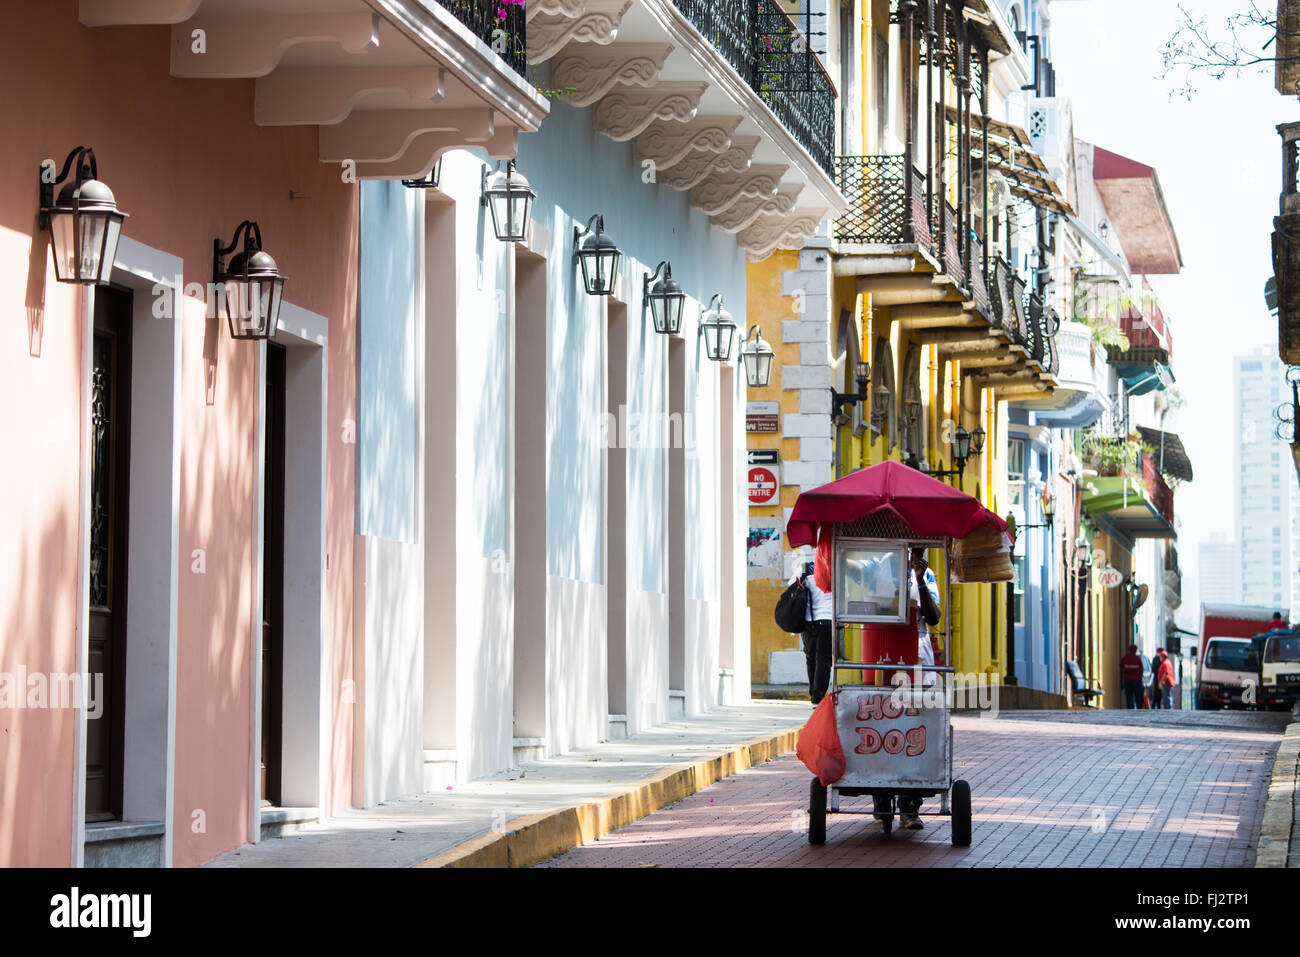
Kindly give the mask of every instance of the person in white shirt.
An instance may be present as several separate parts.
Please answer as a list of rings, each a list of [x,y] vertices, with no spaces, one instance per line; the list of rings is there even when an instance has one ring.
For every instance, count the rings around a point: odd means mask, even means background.
[[[802,642],[805,653],[809,684],[810,699],[814,706],[824,697],[829,686],[832,651],[832,596],[830,592],[824,592],[815,584],[814,563],[806,562],[801,573],[791,579],[790,585],[802,577],[809,596],[805,630],[802,634]]]

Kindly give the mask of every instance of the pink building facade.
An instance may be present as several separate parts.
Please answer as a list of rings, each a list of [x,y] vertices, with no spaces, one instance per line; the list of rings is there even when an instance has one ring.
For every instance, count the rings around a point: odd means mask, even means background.
[[[195,0],[52,0],[7,6],[0,41],[5,149],[0,152],[0,219],[0,397],[9,467],[0,472],[0,756],[0,865],[195,864],[256,838],[278,807],[329,816],[349,806],[364,787],[357,745],[358,651],[354,645],[357,368],[359,177],[419,175],[447,148],[474,145],[511,157],[519,129],[535,128],[546,104],[522,79],[474,78],[494,68],[486,46],[447,14],[416,3]],[[41,164],[60,165],[75,146],[93,147],[100,178],[128,215],[108,285],[56,282],[48,233],[37,226]],[[227,244],[242,220],[254,220],[286,283],[279,331],[270,342],[236,340],[206,302],[215,238]]]

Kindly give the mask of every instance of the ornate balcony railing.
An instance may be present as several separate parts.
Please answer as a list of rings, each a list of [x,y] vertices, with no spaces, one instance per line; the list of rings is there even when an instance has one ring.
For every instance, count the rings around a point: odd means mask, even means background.
[[[984,244],[978,237],[972,237],[970,253],[971,266],[969,283],[972,297],[977,309],[987,318],[993,319],[989,292],[984,272]]]
[[[1027,346],[1031,360],[1038,364],[1041,369],[1045,366],[1044,359],[1045,352],[1044,347],[1043,304],[1041,297],[1036,293],[1031,292],[1028,297],[1027,322]]]
[[[1008,330],[1013,343],[1028,349],[1030,344],[1028,340],[1026,310],[1027,303],[1026,286],[1024,279],[1013,274],[1010,281],[1011,296],[1010,296],[1014,322]]]
[[[811,48],[808,37],[773,0],[673,0],[676,6],[764,101],[791,134],[829,176],[835,173],[834,141],[835,89],[820,61]]]
[[[848,243],[897,245],[916,244],[930,251],[932,242],[925,207],[925,182],[923,174],[913,167],[911,203],[909,207],[904,175],[905,165],[903,155],[887,155],[869,156],[839,156],[836,163],[836,185],[849,200],[849,208],[835,223],[836,239]]]
[[[946,274],[964,289],[967,285],[957,233],[957,223],[958,217],[956,209],[945,200],[941,207],[943,218],[941,232],[943,239],[943,261]]]
[[[1010,265],[1000,257],[996,257],[992,263],[993,292],[991,301],[994,318],[1013,342],[1015,338],[1014,332],[1016,320],[1014,307],[1012,301],[1012,275]]]
[[[1061,327],[1061,321],[1059,315],[1053,307],[1047,305],[1043,314],[1044,344],[1045,349],[1044,362],[1044,370],[1055,378],[1059,373],[1060,363],[1060,357],[1056,337]]]
[[[440,5],[451,13],[498,54],[521,77],[527,76],[525,3],[520,0],[439,0]]]

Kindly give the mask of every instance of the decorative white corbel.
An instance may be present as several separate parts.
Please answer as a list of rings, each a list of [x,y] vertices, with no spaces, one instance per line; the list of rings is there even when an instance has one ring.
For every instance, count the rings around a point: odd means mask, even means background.
[[[730,147],[719,154],[705,153],[696,153],[688,156],[661,175],[658,181],[678,190],[688,190],[700,183],[712,172],[739,172],[750,167],[753,152],[761,138],[756,136],[732,136]]]
[[[649,44],[617,43],[604,47],[570,44],[554,60],[550,85],[557,90],[573,89],[574,93],[567,95],[567,102],[578,107],[590,105],[619,85],[649,87],[656,81],[666,59],[674,48],[671,44]]]
[[[657,170],[667,170],[695,152],[720,154],[730,147],[732,134],[742,118],[738,116],[698,116],[689,123],[654,123],[638,136],[634,143],[634,158],[639,163],[649,160],[653,161]]]
[[[621,20],[631,6],[631,0],[588,0],[580,16],[572,17],[560,14],[539,14],[527,24],[527,60],[534,64],[550,59],[571,41],[599,44],[610,44],[615,40]]]
[[[269,75],[289,47],[302,43],[335,41],[348,53],[358,54],[376,49],[379,41],[379,15],[370,13],[342,14],[270,14],[258,12],[245,15],[198,16],[171,28],[171,75],[180,78],[249,78]],[[196,30],[203,30],[201,43],[194,35]]]
[[[626,141],[640,134],[656,119],[686,123],[694,117],[700,100],[708,85],[704,83],[662,83],[648,89],[622,89],[603,98],[596,108],[592,123],[596,130],[618,141]]]
[[[444,98],[445,70],[437,66],[423,67],[335,67],[279,68],[255,81],[254,118],[259,125],[330,125],[343,121],[364,95],[379,92],[408,94],[412,107],[429,106]]]
[[[738,232],[756,222],[762,217],[773,216],[784,217],[794,209],[796,200],[805,187],[801,182],[796,184],[781,184],[774,195],[763,197],[745,197],[732,204],[729,208],[712,218],[711,223],[728,232]]]
[[[765,198],[774,195],[782,178],[789,169],[788,165],[758,165],[738,173],[713,173],[690,191],[691,205],[712,216],[724,211],[741,199],[758,197]]]

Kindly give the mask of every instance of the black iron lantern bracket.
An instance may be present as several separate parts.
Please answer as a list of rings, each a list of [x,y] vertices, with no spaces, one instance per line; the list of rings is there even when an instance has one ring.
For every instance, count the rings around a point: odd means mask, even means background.
[[[832,402],[831,415],[833,420],[838,420],[841,415],[844,406],[860,402],[864,403],[869,401],[871,397],[868,391],[870,379],[870,365],[864,362],[859,364],[858,372],[855,378],[858,388],[856,392],[846,393],[839,393],[832,388]]]
[[[38,227],[42,230],[48,231],[51,225],[50,212],[54,205],[55,187],[67,180],[75,159],[77,180],[98,180],[98,173],[93,148],[78,146],[68,154],[57,176],[53,181],[47,182],[44,172],[45,166],[41,167],[42,171],[39,176],[40,188],[40,208],[38,218]]]

